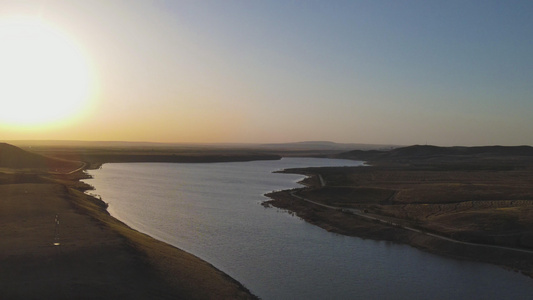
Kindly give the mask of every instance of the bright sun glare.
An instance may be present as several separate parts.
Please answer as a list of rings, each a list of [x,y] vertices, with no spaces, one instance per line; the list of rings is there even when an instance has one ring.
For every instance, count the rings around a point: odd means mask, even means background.
[[[60,121],[71,117],[80,112],[87,103],[91,90],[91,78],[88,62],[74,42],[66,35],[52,26],[39,19],[19,17],[17,18],[0,19],[0,122],[15,125],[42,125]]]

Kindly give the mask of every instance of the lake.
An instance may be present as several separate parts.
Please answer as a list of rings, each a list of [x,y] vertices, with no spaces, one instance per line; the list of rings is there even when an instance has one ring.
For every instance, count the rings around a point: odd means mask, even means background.
[[[90,193],[99,195],[107,203],[111,214],[131,227],[200,257],[240,282],[263,299],[526,299],[533,294],[533,281],[528,277],[487,264],[449,259],[424,252],[409,246],[344,236],[328,232],[279,209],[262,207],[261,202],[267,200],[264,193],[300,186],[296,183],[304,177],[300,175],[272,173],[287,168],[322,166],[362,166],[362,162],[355,161],[311,158],[284,158],[278,161],[256,161],[252,162],[184,164],[180,163],[115,163],[103,165],[101,169],[87,171],[94,179],[84,180],[96,188]]]

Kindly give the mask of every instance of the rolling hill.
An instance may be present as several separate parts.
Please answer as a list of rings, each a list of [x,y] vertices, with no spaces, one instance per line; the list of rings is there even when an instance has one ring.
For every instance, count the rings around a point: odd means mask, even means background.
[[[336,157],[361,160],[377,163],[382,162],[407,164],[420,164],[431,163],[433,164],[454,163],[464,162],[462,163],[476,164],[490,161],[491,163],[498,162],[513,166],[513,162],[520,162],[520,164],[527,162],[533,163],[533,147],[529,146],[492,146],[470,147],[442,147],[427,145],[416,145],[407,147],[397,148],[389,151],[369,150],[371,151],[355,150],[340,154]]]
[[[26,151],[12,145],[4,143],[0,143],[0,168],[17,169],[29,169],[50,172],[66,172],[74,170],[82,166],[81,162],[70,161],[53,158],[48,157]]]

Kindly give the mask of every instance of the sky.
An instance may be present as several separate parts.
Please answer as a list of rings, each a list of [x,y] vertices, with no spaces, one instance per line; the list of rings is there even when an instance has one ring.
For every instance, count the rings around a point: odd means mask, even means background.
[[[37,123],[23,124],[0,119],[0,139],[179,142],[184,143],[274,143],[304,141],[409,145],[413,144],[454,145],[533,145],[533,1],[454,1],[378,1],[248,1],[72,0],[10,1],[0,0],[0,20],[16,16],[41,22],[57,33],[82,60],[67,61],[68,55],[40,56],[42,61],[59,60],[52,65],[37,63],[42,78],[31,82],[26,79],[11,93],[0,93],[1,106],[6,107],[21,101],[16,91],[36,90],[35,86],[45,78],[58,78],[62,87],[80,86],[87,90],[86,94],[65,94],[65,98],[83,100],[69,116]],[[41,115],[51,114],[55,106],[66,106],[65,102],[55,102],[57,90],[40,98],[41,91],[24,95],[48,106],[35,110]],[[0,63],[13,61],[21,50],[0,53]],[[38,117],[27,113],[35,103],[8,114]],[[42,53],[45,46],[18,46]],[[32,63],[25,72],[36,73]],[[69,68],[78,63],[86,68]],[[19,68],[15,65],[5,78]],[[3,43],[13,43],[5,37]]]

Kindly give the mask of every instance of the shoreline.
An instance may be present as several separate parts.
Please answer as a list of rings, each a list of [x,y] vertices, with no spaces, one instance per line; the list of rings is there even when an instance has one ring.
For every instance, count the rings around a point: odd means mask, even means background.
[[[121,221],[110,215],[106,207],[105,212],[106,216],[97,216],[97,218],[112,218],[112,221],[105,221],[113,224],[113,226],[124,227],[116,229],[140,250],[146,255],[150,265],[154,266],[158,271],[162,273],[171,286],[182,285],[186,278],[202,281],[210,281],[210,286],[217,285],[214,281],[223,281],[219,284],[230,285],[223,288],[225,290],[232,289],[236,290],[225,296],[218,291],[211,293],[205,283],[193,282],[188,287],[191,291],[186,292],[187,298],[196,299],[211,299],[215,298],[236,299],[258,299],[247,288],[237,281],[208,262],[199,258],[192,254],[132,228]],[[187,268],[199,269],[207,274],[195,274],[198,270],[185,270],[179,266],[173,264],[182,264],[181,260],[187,261],[187,264],[193,264]],[[175,278],[177,273],[185,273],[183,272],[189,272],[188,276],[181,274],[179,280]],[[99,201],[105,204],[104,200],[88,195],[95,201]],[[155,252],[152,247],[159,247]],[[218,278],[209,278],[211,277],[220,277]]]
[[[103,299],[127,298],[192,299],[259,299],[243,285],[209,263],[185,251],[135,230],[110,215],[104,201],[84,192],[92,188],[81,180],[88,175],[80,169],[95,169],[108,162],[199,162],[248,161],[265,155],[257,153],[241,155],[235,152],[211,155],[205,153],[168,155],[169,153],[121,155],[119,161],[105,161],[113,151],[69,151],[55,154],[64,161],[39,158],[18,153],[12,157],[25,157],[39,167],[30,170],[31,164],[14,165],[0,173],[0,232],[4,238],[0,242],[0,294],[8,298],[27,298],[50,297],[68,299],[82,296]],[[419,228],[458,240],[533,248],[533,232],[524,231],[516,233],[517,225],[533,229],[533,219],[523,218],[525,214],[533,213],[533,192],[527,188],[533,177],[533,161],[523,166],[524,157],[499,158],[487,157],[464,160],[431,156],[429,160],[369,161],[373,164],[365,163],[369,174],[355,174],[347,168],[324,167],[282,171],[306,176],[302,182],[308,187],[298,189],[300,196],[337,207],[341,204],[353,209],[368,211],[372,215],[386,216],[406,226]],[[264,194],[272,199],[263,202],[264,206],[271,205],[291,212],[308,222],[339,234],[406,244],[428,252],[458,259],[477,261],[494,264],[532,276],[533,272],[533,256],[529,254],[511,254],[505,249],[488,249],[455,243],[362,218],[352,214],[300,201],[287,190]],[[491,180],[504,187],[505,199],[491,198],[487,202],[463,201],[466,192],[479,198],[480,192],[495,191],[486,188],[482,180]],[[480,235],[472,231],[482,213],[487,213],[486,224],[492,226]],[[54,246],[54,216],[61,216],[61,238],[59,247]],[[461,230],[438,231],[457,220],[464,226]],[[413,201],[413,196],[430,196],[437,204]],[[352,203],[348,199],[355,192],[362,193],[363,203]],[[443,173],[457,175],[460,181],[442,181],[440,177]],[[512,232],[501,230],[497,221],[503,216]],[[426,186],[425,191],[405,190],[407,184]],[[466,213],[467,219],[449,218],[457,212]],[[86,163],[82,168],[72,165],[73,161]],[[330,157],[361,160],[351,154],[346,157]],[[280,159],[279,155],[268,155],[267,159]],[[472,212],[466,209],[465,203],[476,209]],[[526,188],[512,190],[520,183]],[[438,213],[430,209],[433,205],[439,209]],[[465,226],[465,219],[475,225]],[[50,163],[60,168],[51,169]],[[499,233],[496,237],[489,235],[494,232]],[[403,177],[407,173],[415,177]],[[445,198],[455,197],[453,202]]]
[[[16,298],[41,298],[72,299],[78,298],[117,299],[257,299],[245,286],[209,263],[187,252],[135,230],[110,215],[105,201],[84,193],[91,187],[80,180],[89,176],[82,170],[61,173],[29,171],[19,172],[15,170],[11,173],[2,173],[0,184],[0,233],[3,237],[0,243],[0,294],[7,299]]]
[[[77,180],[88,187],[79,191],[88,197],[93,201],[98,201],[103,208],[104,206],[104,211],[99,213],[105,214],[104,218],[111,218],[113,223],[119,223],[121,228],[118,230],[122,232],[131,231],[123,234],[133,243],[138,243],[138,247],[145,251],[151,263],[161,272],[167,277],[175,277],[176,273],[183,273],[184,270],[175,265],[177,260],[185,260],[196,265],[188,267],[201,268],[206,278],[198,278],[198,275],[192,274],[185,275],[181,274],[179,282],[175,278],[170,280],[170,285],[184,285],[181,281],[191,277],[201,281],[207,280],[209,283],[203,282],[194,282],[188,286],[195,292],[187,292],[187,299],[260,299],[254,295],[242,284],[210,263],[188,252],[133,228],[116,218],[112,216],[108,210],[108,205],[102,198],[95,195],[88,194],[87,192],[96,189],[92,186],[80,180],[92,178],[92,176],[85,173],[85,170],[97,169],[102,167],[105,163],[123,163],[121,162],[100,162],[102,163],[87,165],[86,169],[79,171],[84,175]],[[222,288],[226,293],[231,292],[226,296],[218,291],[214,293],[208,292],[210,286],[217,285],[216,281],[221,281],[217,284],[229,285]],[[163,248],[162,252],[154,253],[151,249],[153,245],[157,245]],[[133,235],[142,237],[143,242],[139,242],[137,238],[131,238]],[[143,161],[142,162],[152,163],[155,161]],[[211,161],[214,163],[223,161]],[[102,218],[102,216],[97,216],[97,218]],[[246,160],[236,160],[239,161],[248,161]]]
[[[468,260],[494,264],[523,274],[533,278],[533,271],[529,265],[525,267],[516,261],[516,255],[511,259],[501,259],[510,252],[504,249],[494,250],[483,249],[475,245],[467,245],[443,240],[423,233],[411,232],[396,226],[390,226],[358,218],[354,227],[347,228],[326,220],[331,217],[340,218],[346,217],[354,219],[354,215],[341,212],[329,213],[329,216],[325,217],[328,213],[317,218],[316,214],[309,214],[309,205],[296,205],[294,200],[296,199],[292,192],[325,185],[321,176],[316,176],[303,172],[293,172],[286,170],[276,172],[298,174],[306,177],[299,182],[305,187],[288,190],[274,191],[263,194],[272,200],[263,201],[262,205],[266,207],[273,206],[293,213],[307,222],[331,232],[366,239],[380,240],[409,245],[418,249],[435,254],[461,260]],[[531,260],[533,256],[529,253],[522,256],[518,255],[519,260]],[[124,224],[130,229],[145,235],[159,242],[166,243],[134,229]],[[101,199],[89,195],[99,201],[106,203]],[[363,166],[372,167],[366,161]],[[166,244],[179,250],[184,251],[177,247]],[[97,168],[101,167],[104,163],[100,163]]]
[[[520,248],[516,250],[488,248],[481,244],[473,244],[456,242],[432,236],[423,231],[417,232],[403,229],[401,225],[393,223],[401,220],[391,221],[392,225],[387,222],[380,222],[364,216],[358,216],[346,209],[329,208],[325,205],[314,204],[296,195],[303,191],[321,188],[323,180],[318,172],[306,172],[305,168],[296,170],[284,170],[280,172],[303,175],[307,177],[300,182],[304,187],[287,190],[269,192],[264,195],[271,199],[261,203],[266,207],[275,207],[286,211],[297,216],[307,222],[328,231],[343,235],[375,240],[388,241],[400,244],[405,244],[430,253],[460,260],[467,260],[497,265],[504,268],[521,273],[533,279],[533,253],[521,252]],[[411,226],[409,222],[404,226]]]

